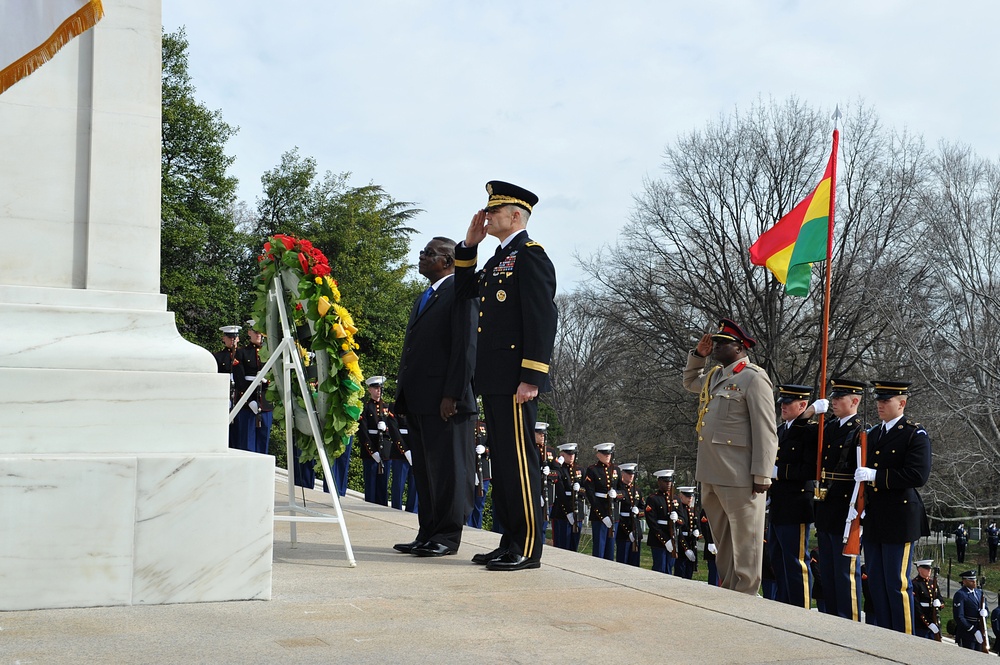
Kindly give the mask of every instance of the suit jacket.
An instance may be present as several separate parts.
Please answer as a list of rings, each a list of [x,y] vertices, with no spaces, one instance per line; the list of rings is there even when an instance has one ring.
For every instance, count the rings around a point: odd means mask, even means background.
[[[467,248],[461,242],[456,248],[456,292],[459,299],[477,298],[480,304],[475,389],[480,395],[514,395],[520,382],[537,386],[540,393],[550,390],[549,369],[557,323],[557,312],[554,300],[556,285],[555,269],[541,245],[530,240],[526,231],[520,233],[485,263],[482,271],[476,272],[477,247]]]
[[[778,428],[778,446],[775,464],[778,473],[769,490],[771,523],[777,525],[804,524],[813,523],[813,502],[816,472],[817,436],[818,428],[816,424],[800,418],[793,421],[790,426],[783,422]]]
[[[909,422],[904,415],[883,437],[880,424],[869,431],[865,466],[876,470],[876,480],[865,484],[864,540],[881,543],[909,543],[929,534],[929,526],[923,503],[916,489],[926,484],[931,464],[931,443],[926,431],[918,424]]]
[[[455,397],[458,413],[478,413],[472,382],[476,363],[477,340],[475,333],[477,307],[473,300],[456,298],[454,277],[446,279],[435,291],[422,311],[418,313],[420,298],[414,303],[406,330],[397,380],[396,409],[402,413],[429,415],[438,414],[442,397]]]
[[[852,478],[857,467],[856,451],[858,443],[858,436],[862,428],[861,420],[856,414],[843,425],[834,417],[824,424],[824,439],[822,455],[822,470],[827,473],[837,474],[836,479],[825,480],[822,485],[826,490],[825,500],[814,502],[816,531],[841,535],[844,531],[851,498],[855,484]]]
[[[765,483],[772,475],[777,449],[777,439],[774,418],[774,401],[772,383],[762,368],[742,360],[714,371],[709,379],[705,367],[709,358],[701,358],[692,351],[683,374],[684,387],[691,392],[699,393],[707,380],[710,400],[701,418],[698,445],[696,479],[701,482],[733,487],[751,487],[755,476]]]

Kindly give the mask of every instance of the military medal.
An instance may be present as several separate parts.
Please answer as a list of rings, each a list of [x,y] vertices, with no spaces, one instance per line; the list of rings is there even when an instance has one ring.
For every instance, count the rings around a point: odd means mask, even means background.
[[[505,291],[503,290],[498,290],[496,294],[496,299],[500,302],[504,302],[506,299],[507,295]]]

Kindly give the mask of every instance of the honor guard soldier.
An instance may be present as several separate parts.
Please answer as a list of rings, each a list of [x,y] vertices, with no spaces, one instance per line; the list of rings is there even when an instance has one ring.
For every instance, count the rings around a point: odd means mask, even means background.
[[[400,434],[400,443],[394,447],[391,460],[392,477],[390,481],[390,497],[392,508],[403,509],[414,514],[418,511],[418,496],[414,474],[412,467],[412,456],[411,447],[408,441],[409,429],[406,416],[396,412],[395,405],[389,405],[390,412],[395,416]],[[405,507],[403,497],[405,489]]]
[[[554,479],[550,477],[554,460],[554,456],[546,444],[548,423],[539,421],[535,423],[534,438],[535,444],[538,449],[541,462],[540,506],[542,513],[542,535],[548,532],[553,499]]]
[[[675,525],[670,515],[675,512],[673,504],[673,470],[661,470],[655,472],[657,490],[646,498],[645,514],[648,530],[647,544],[650,548],[652,559],[652,571],[669,574],[667,560],[675,556]]]
[[[701,509],[699,519],[701,532],[704,542],[703,557],[707,566],[707,581],[709,585],[718,586],[719,582],[716,560],[717,548],[713,539],[710,524],[704,509]]]
[[[930,533],[925,509],[917,489],[926,483],[930,471],[931,457],[931,443],[926,431],[919,424],[909,421],[904,414],[910,384],[905,382],[875,381],[874,389],[878,413],[882,423],[868,432],[866,458],[855,472],[855,480],[864,484],[865,514],[862,519],[864,554],[877,625],[908,634],[913,632],[913,601],[911,580],[912,545],[917,539]],[[900,580],[905,580],[906,586],[901,588]]]
[[[473,506],[467,522],[468,526],[481,529],[482,527],[486,496],[489,491],[491,476],[489,453],[485,422],[477,421],[474,437],[475,445],[475,458],[476,472]]]
[[[1000,543],[1000,528],[998,528],[995,522],[991,522],[987,528],[987,540],[989,551],[989,563],[995,563],[997,559],[997,553],[998,543]]]
[[[932,577],[933,559],[915,561],[918,574],[912,581],[915,607],[915,617],[914,634],[920,637],[941,641],[940,618],[940,610],[942,602],[936,574]]]
[[[820,582],[824,596],[824,612],[856,621],[861,619],[861,583],[860,556],[843,554],[844,532],[855,482],[854,475],[857,465],[858,435],[865,426],[857,413],[865,388],[864,382],[845,378],[833,378],[829,395],[829,409],[833,414],[825,421],[819,494],[814,504]]]
[[[229,411],[234,406],[237,400],[234,367],[239,365],[236,356],[238,348],[238,340],[240,325],[220,326],[224,348],[213,354],[216,360],[218,373],[227,374],[230,380],[229,393]],[[239,425],[235,419],[229,423],[228,448],[239,449]]]
[[[619,517],[617,507],[620,503],[617,490],[620,469],[611,461],[615,444],[608,442],[594,445],[597,461],[587,468],[583,484],[590,507],[590,517],[593,539],[592,556],[614,561],[615,537],[615,526]]]
[[[619,465],[620,476],[619,478],[618,493],[621,501],[619,511],[620,518],[616,536],[616,546],[615,561],[638,567],[640,563],[640,550],[643,533],[642,528],[645,506],[640,493],[634,482],[637,463],[627,463]]]
[[[956,593],[953,600],[953,614],[956,625],[956,642],[959,646],[975,650],[985,651],[988,635],[984,632],[989,612],[983,590],[977,587],[977,574],[975,570],[969,570],[960,574],[962,586]]]
[[[578,443],[566,443],[557,447],[560,453],[556,466],[555,498],[552,508],[553,543],[555,547],[572,551],[577,551],[583,519],[582,508],[582,492],[583,472],[575,463],[578,447]]]
[[[811,606],[810,590],[811,578],[808,554],[810,533],[813,517],[813,498],[815,485],[818,426],[805,416],[812,390],[807,385],[781,384],[778,393],[782,423],[777,427],[778,447],[769,495],[770,524],[767,540],[777,588],[776,600],[809,610]],[[814,410],[826,411],[825,400],[813,406]]]
[[[365,487],[365,501],[385,506],[388,502],[388,482],[390,457],[393,449],[400,440],[398,425],[388,406],[382,399],[382,391],[385,380],[385,376],[372,376],[365,381],[370,395],[363,408],[358,434],[363,454],[363,467]]]
[[[964,523],[958,526],[954,532],[956,547],[957,562],[964,564],[968,540],[968,534]]]
[[[269,384],[266,378],[261,376],[261,380],[254,389],[251,396],[237,415],[238,431],[238,448],[262,454],[268,454],[270,433],[273,417],[273,407],[266,397],[266,392]],[[260,354],[264,335],[255,328],[256,322],[248,319],[247,324],[250,347],[237,349],[236,357],[239,361],[233,369],[237,401],[241,398],[254,382],[265,363],[261,361]],[[310,489],[314,485],[307,485]]]
[[[675,531],[678,535],[677,539],[678,545],[674,575],[687,579],[692,579],[697,565],[697,541],[700,536],[698,517],[695,506],[694,496],[696,488],[692,486],[678,487],[678,499],[675,504]]]
[[[541,460],[531,438],[537,416],[538,394],[550,391],[549,366],[555,339],[557,320],[555,270],[543,247],[529,238],[525,229],[538,197],[527,190],[503,181],[491,181],[486,186],[489,197],[486,207],[473,216],[464,241],[455,248],[456,294],[458,298],[476,298],[480,300],[475,389],[481,395],[491,443],[493,479],[493,506],[505,530],[497,549],[474,556],[473,562],[494,570],[510,571],[539,568],[544,538],[538,492],[541,485]],[[489,234],[499,239],[500,247],[477,274],[477,246]]]

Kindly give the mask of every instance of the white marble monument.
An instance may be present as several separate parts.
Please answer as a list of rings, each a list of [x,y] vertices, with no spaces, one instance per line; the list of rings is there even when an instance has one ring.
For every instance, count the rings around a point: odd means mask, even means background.
[[[159,0],[104,0],[105,19],[69,44],[41,68],[0,96],[0,610],[270,598],[273,531],[274,458],[227,449],[228,376],[218,374],[211,353],[182,339],[159,291],[161,79],[161,20]]]

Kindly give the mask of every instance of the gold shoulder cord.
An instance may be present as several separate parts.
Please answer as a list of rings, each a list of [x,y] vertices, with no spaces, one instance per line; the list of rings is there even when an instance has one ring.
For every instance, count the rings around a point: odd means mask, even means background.
[[[707,374],[704,382],[699,394],[699,407],[696,428],[696,433],[700,433],[703,422],[703,415],[707,412],[708,406],[712,398],[709,387],[713,376],[716,371],[720,369],[721,365],[716,365]]]

